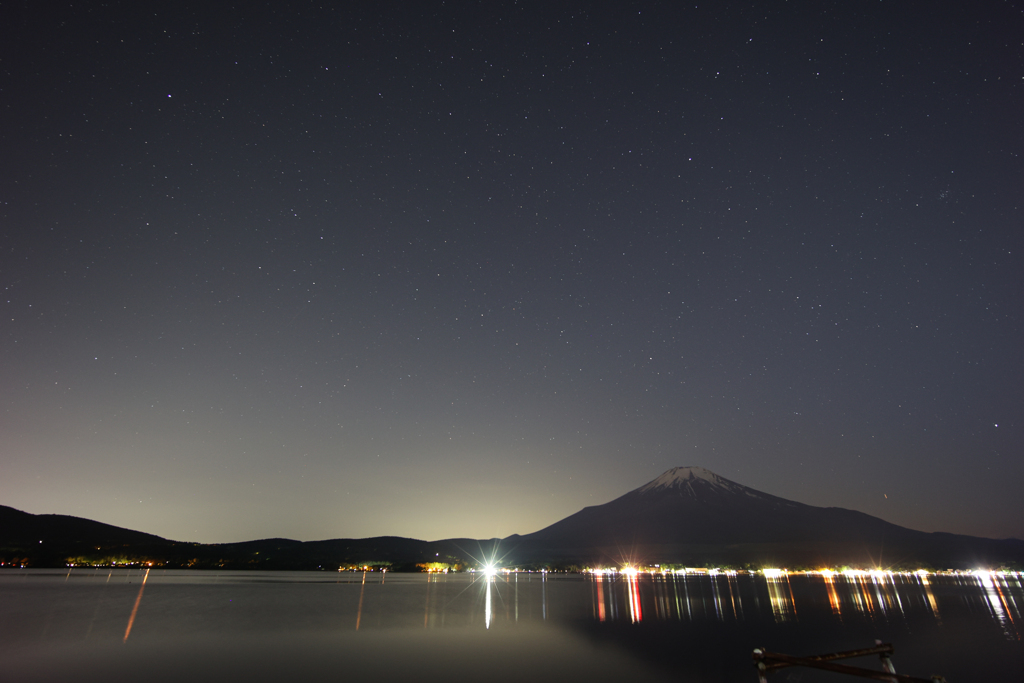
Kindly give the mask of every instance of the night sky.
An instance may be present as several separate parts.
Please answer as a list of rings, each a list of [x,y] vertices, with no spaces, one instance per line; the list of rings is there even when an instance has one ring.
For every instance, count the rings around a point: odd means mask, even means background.
[[[489,3],[243,3],[7,3],[0,31],[0,503],[31,512],[78,515],[179,540],[222,542],[279,536],[305,540],[383,535],[483,538],[535,531],[587,505],[604,503],[676,466],[700,465],[738,483],[805,503],[856,509],[914,529],[1024,538],[1024,319],[1024,12],[1013,2]]]

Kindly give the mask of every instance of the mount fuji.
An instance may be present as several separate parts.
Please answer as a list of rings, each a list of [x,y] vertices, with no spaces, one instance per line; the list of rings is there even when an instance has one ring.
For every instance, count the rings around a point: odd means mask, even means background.
[[[928,533],[907,529],[861,512],[835,507],[817,507],[780,498],[731,481],[700,467],[675,467],[646,484],[607,503],[586,508],[537,532],[502,540],[516,558],[535,561],[550,558],[591,562],[653,561],[683,563],[695,566],[750,563],[798,566],[835,566],[845,564],[906,565],[944,567],[948,564],[1019,562],[1024,556],[1024,542],[1014,539],[1001,541],[943,533]]]

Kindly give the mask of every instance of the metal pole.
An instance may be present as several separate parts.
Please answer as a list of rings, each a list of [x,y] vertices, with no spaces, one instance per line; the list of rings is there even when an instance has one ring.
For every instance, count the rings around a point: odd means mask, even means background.
[[[758,671],[759,683],[767,683],[767,673],[763,657],[763,651],[759,648],[753,650],[754,659],[756,660],[756,667]]]
[[[889,651],[882,651],[879,655],[884,672],[895,674],[896,673],[894,665],[891,659],[891,655],[894,650],[890,647]],[[876,646],[882,646],[882,641],[875,639]],[[896,683],[896,678],[891,678],[892,683]]]

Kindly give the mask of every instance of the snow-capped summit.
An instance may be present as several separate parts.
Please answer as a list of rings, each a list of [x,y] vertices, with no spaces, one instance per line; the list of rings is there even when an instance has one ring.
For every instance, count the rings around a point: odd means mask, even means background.
[[[676,467],[669,470],[647,484],[639,488],[640,493],[663,488],[680,487],[686,486],[696,479],[705,481],[714,486],[722,486],[727,487],[731,482],[704,468],[694,466]]]
[[[635,490],[634,494],[667,493],[675,492],[681,495],[688,495],[692,497],[711,495],[736,494],[752,497],[760,497],[764,495],[759,492],[724,478],[702,467],[691,466],[689,467],[677,467],[667,471],[652,481]]]

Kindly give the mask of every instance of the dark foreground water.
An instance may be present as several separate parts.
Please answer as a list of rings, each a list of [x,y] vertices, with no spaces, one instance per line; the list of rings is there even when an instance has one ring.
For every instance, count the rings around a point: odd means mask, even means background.
[[[950,683],[973,681],[1024,681],[1024,588],[1018,576],[970,576],[790,577],[679,575],[608,578],[573,575],[512,574],[498,576],[240,572],[79,569],[67,570],[0,570],[0,681],[452,681],[757,681],[750,654],[758,646],[789,654],[804,655],[872,646],[876,638],[895,645],[894,663],[898,672],[917,676],[944,675]],[[771,680],[800,682],[862,680],[803,668],[773,672]],[[847,663],[878,669],[877,657]]]

